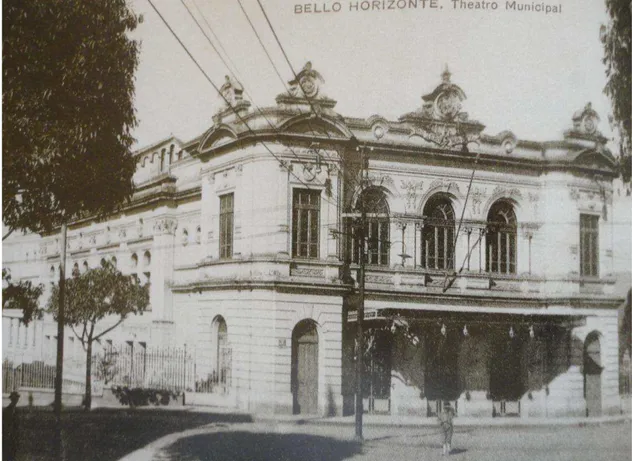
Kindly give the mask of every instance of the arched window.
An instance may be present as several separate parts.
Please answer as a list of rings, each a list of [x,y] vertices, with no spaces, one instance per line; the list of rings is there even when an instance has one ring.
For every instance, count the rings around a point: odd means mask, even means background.
[[[201,243],[201,226],[197,226],[196,231],[195,240],[197,244]]]
[[[515,213],[512,204],[503,200],[495,203],[491,208],[488,214],[487,221],[486,246],[486,267],[488,272],[505,273],[516,273],[516,245],[517,223]]]
[[[454,269],[454,252],[455,218],[453,207],[449,198],[442,195],[435,195],[429,199],[425,206],[423,211],[424,221],[421,243],[421,255],[422,267],[437,269]]]
[[[115,268],[117,268],[117,260],[116,256],[112,256],[111,261],[112,266]]]
[[[186,246],[188,243],[189,238],[188,233],[188,231],[185,227],[182,231],[181,242],[182,240],[182,245]]]
[[[88,271],[89,270],[89,266],[87,261],[84,261],[82,265],[82,272],[84,273]]]
[[[73,266],[72,272],[72,276],[74,277],[78,277],[80,274],[79,265],[76,261]]]
[[[136,253],[133,253],[131,257],[131,265],[132,269],[133,269],[137,268],[138,264],[138,257]]]
[[[56,267],[52,266],[50,268],[50,276],[53,280],[55,277],[55,272],[56,274],[55,268]]]
[[[149,267],[151,262],[151,254],[149,251],[145,251],[143,258],[143,262],[144,266]]]
[[[363,234],[367,243],[366,252],[366,263],[374,265],[389,265],[389,251],[390,247],[389,230],[390,225],[389,218],[389,210],[386,196],[383,191],[377,188],[372,188],[364,191],[360,197],[356,205],[356,212],[360,212],[364,209],[367,217],[364,232],[359,232],[359,229],[349,229],[349,235],[352,241],[352,258],[354,263],[359,263],[360,257],[360,243],[357,238],[359,234]]]

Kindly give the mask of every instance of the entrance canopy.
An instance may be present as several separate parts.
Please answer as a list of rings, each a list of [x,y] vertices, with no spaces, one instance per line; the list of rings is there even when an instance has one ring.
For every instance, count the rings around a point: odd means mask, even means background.
[[[383,309],[366,309],[364,316],[365,322],[386,323],[404,319],[410,326],[431,323],[436,323],[472,325],[481,324],[524,325],[522,326],[553,325],[566,328],[574,328],[585,324],[585,317],[577,315],[529,314],[516,313],[494,312],[431,311],[426,310],[399,308],[387,308]],[[347,321],[354,324],[357,320],[357,311],[348,311]]]

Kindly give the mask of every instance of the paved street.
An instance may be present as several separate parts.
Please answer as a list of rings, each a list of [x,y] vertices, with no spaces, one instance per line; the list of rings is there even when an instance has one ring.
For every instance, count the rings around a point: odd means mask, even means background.
[[[349,459],[366,461],[433,460],[446,459],[441,454],[441,440],[437,428],[366,427],[364,432],[366,441],[362,446],[353,441],[353,426],[310,425],[298,425],[287,423],[257,423],[238,425],[216,424],[171,435],[156,442],[147,450],[135,452],[125,457],[124,461],[206,461],[210,460],[255,461],[263,460],[338,461]],[[560,426],[517,428],[456,428],[451,459],[459,460],[564,461],[602,461],[632,460],[631,447],[630,422],[621,423],[576,427]]]

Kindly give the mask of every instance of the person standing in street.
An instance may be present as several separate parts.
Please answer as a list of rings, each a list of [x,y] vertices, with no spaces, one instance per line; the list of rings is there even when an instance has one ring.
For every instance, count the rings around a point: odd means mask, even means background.
[[[3,435],[2,438],[2,450],[3,454],[2,459],[8,461],[14,461],[17,455],[19,435],[19,430],[17,409],[16,407],[20,397],[19,393],[14,391],[9,395],[10,402],[8,406],[3,409],[2,416]]]
[[[445,401],[442,406],[442,410],[438,415],[443,435],[443,455],[449,455],[451,451],[451,443],[453,432],[453,426],[454,410],[449,402]]]

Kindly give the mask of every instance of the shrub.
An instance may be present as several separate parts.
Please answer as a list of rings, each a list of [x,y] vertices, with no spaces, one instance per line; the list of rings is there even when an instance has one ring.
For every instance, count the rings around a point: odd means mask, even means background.
[[[168,405],[172,399],[175,400],[180,396],[181,392],[161,389],[143,388],[133,388],[116,386],[112,388],[113,393],[117,398],[121,404],[130,406],[130,407],[154,405]]]

